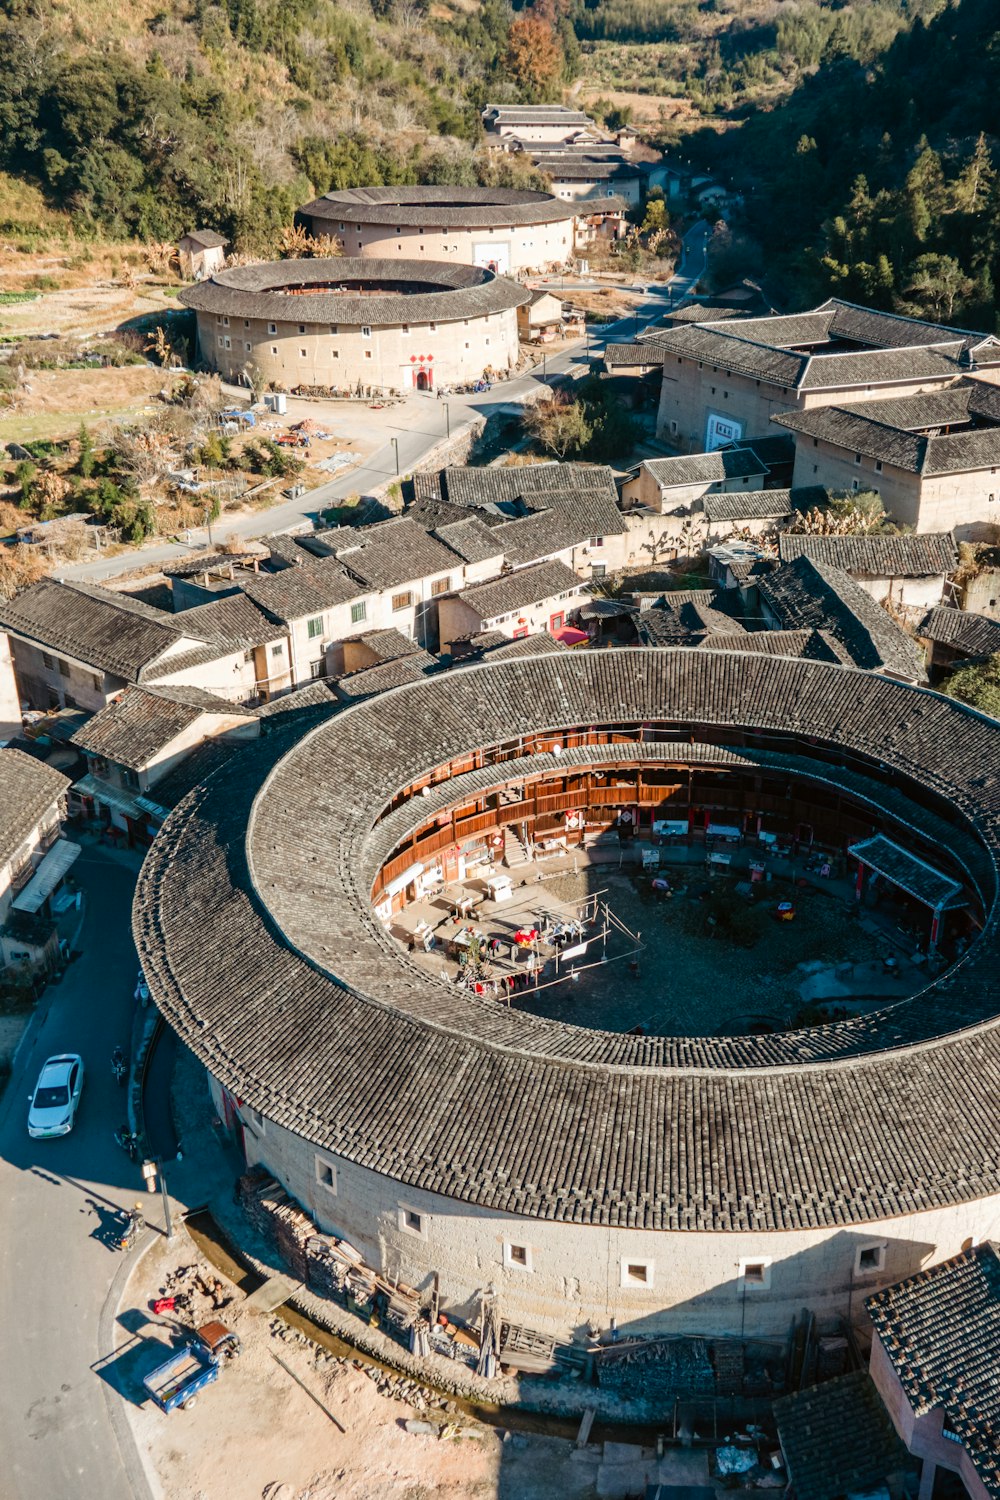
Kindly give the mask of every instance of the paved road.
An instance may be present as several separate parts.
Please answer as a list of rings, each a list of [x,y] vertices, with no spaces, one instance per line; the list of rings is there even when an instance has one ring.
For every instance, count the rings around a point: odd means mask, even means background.
[[[364,463],[298,499],[212,526],[213,543],[237,537],[250,537],[287,529],[352,495],[375,492],[398,474],[408,474],[446,435],[448,424],[454,433],[466,422],[523,400],[529,392],[557,377],[582,375],[608,342],[625,342],[649,322],[689,297],[704,267],[710,227],[701,220],[686,235],[676,273],[669,283],[652,283],[632,314],[600,329],[517,378],[500,384],[483,396],[451,397],[446,404],[431,396],[419,402],[409,401],[400,411],[405,421]],[[191,548],[175,543],[160,544],[113,557],[66,567],[59,577],[97,582],[139,566],[173,561],[209,546],[206,530],[194,530]]]
[[[123,1257],[106,1245],[103,1237],[116,1211],[141,1197],[137,1170],[113,1141],[113,1130],[125,1120],[125,1094],[112,1078],[109,1056],[116,1042],[128,1043],[136,965],[128,921],[136,872],[111,854],[87,847],[74,868],[87,897],[81,956],[43,997],[0,1104],[0,1474],[2,1500],[135,1500],[144,1493],[133,1446],[119,1452],[104,1382],[92,1369],[99,1357],[98,1328],[101,1311]],[[27,1101],[44,1058],[64,1049],[82,1053],[87,1076],[77,1126],[66,1139],[37,1142],[26,1134]]]

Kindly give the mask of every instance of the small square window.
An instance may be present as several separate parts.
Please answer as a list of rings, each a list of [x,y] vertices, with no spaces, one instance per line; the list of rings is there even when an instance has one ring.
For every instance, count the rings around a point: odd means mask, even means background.
[[[300,324],[298,326],[298,330],[301,335],[306,333],[306,325]]]
[[[271,354],[276,356],[278,353],[278,346],[272,345],[270,349]]]
[[[300,348],[300,357],[307,358],[308,352],[306,348]]]
[[[274,336],[277,332],[277,328],[275,323],[268,323],[268,333]]]
[[[58,662],[58,669],[60,674],[64,677],[69,678],[70,674],[70,664],[65,660],[59,657]]]
[[[317,1182],[335,1196],[337,1192],[337,1170],[334,1164],[318,1154],[315,1158],[315,1170]]]
[[[243,323],[244,329],[250,329],[250,319],[244,319]]]
[[[51,670],[54,668],[55,664],[53,657],[46,652],[42,652],[42,658],[43,664],[47,669]]]
[[[426,1237],[426,1216],[404,1205],[400,1205],[398,1212],[398,1218],[399,1228],[405,1232],[422,1237]]]
[[[860,453],[854,453],[854,462],[856,465],[860,465],[862,461],[862,457]]]
[[[654,1262],[650,1260],[642,1260],[624,1257],[621,1262],[621,1287],[626,1288],[652,1288],[654,1279]]]
[[[856,1254],[855,1263],[855,1272],[860,1275],[871,1274],[881,1271],[885,1267],[886,1251],[886,1246],[884,1242],[859,1247]]]
[[[230,321],[228,316],[224,316],[222,322],[223,320],[223,326],[228,327],[230,326]]]
[[[265,1134],[265,1122],[263,1116],[257,1111],[251,1108],[247,1107],[246,1113],[247,1117],[245,1124],[248,1124],[256,1134],[261,1135]]]
[[[434,581],[431,586],[431,593],[432,597],[440,596],[449,592],[451,583],[450,578],[443,578]]]
[[[330,325],[329,329],[330,335],[338,335],[338,325]]]
[[[410,333],[410,329],[409,325],[402,325],[401,330],[401,335],[408,336]]]
[[[875,463],[875,471],[879,473],[883,472],[883,462],[878,459]]]
[[[398,612],[407,609],[412,604],[412,596],[410,591],[406,591],[392,596],[392,612]]]
[[[365,350],[364,355],[365,359],[370,360],[372,357],[372,352],[369,350]]]
[[[310,676],[311,680],[316,680],[320,679],[324,676],[323,665],[323,661],[315,661],[310,664]]]
[[[360,332],[362,338],[371,338],[371,326],[362,326]]]
[[[339,359],[339,350],[334,349],[330,351],[330,357],[333,359]]]
[[[225,340],[223,335],[219,334],[217,337],[217,342],[219,347],[224,347]]]
[[[366,603],[364,601],[351,604],[351,623],[357,623],[365,621],[367,612]]]
[[[307,623],[307,634],[309,640],[319,638],[323,633],[323,616],[309,619]]]
[[[525,1272],[531,1272],[533,1268],[533,1261],[532,1248],[528,1245],[505,1242],[503,1246],[503,1264],[506,1269]]]
[[[771,1260],[767,1258],[744,1259],[739,1262],[739,1276],[746,1290],[766,1290],[770,1287],[771,1275]]]
[[[271,646],[271,654],[272,658],[279,658],[283,657],[284,651],[283,643],[279,642]]]
[[[248,341],[244,341],[244,350],[248,353],[252,352],[252,344]]]

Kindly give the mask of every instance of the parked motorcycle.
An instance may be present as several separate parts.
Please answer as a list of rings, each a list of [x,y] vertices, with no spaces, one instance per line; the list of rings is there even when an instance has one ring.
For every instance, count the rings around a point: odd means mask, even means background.
[[[148,984],[141,969],[138,972],[137,984],[134,992],[134,998],[144,1007],[148,1004],[150,993]]]
[[[128,1069],[126,1058],[122,1046],[116,1046],[113,1051],[111,1059],[111,1064],[115,1080],[120,1085],[124,1085],[127,1077]]]

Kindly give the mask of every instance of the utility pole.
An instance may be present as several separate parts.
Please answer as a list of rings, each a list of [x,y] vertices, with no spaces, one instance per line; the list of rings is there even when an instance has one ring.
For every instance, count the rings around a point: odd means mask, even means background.
[[[163,1205],[166,1237],[169,1243],[173,1238],[173,1229],[168,1190],[163,1169],[163,1159],[147,1160],[142,1163],[142,1172],[148,1192],[152,1193],[156,1191],[156,1178],[159,1177],[159,1184]]]
[[[394,448],[395,460],[395,471],[397,478],[400,472],[399,461],[398,438],[393,435],[390,440]]]
[[[450,413],[449,402],[443,402],[446,420],[446,438],[450,438]]]

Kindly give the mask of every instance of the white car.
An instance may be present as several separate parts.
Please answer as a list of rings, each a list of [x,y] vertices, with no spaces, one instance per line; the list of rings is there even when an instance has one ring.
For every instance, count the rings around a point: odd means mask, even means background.
[[[82,1058],[75,1054],[63,1054],[48,1059],[42,1069],[30,1102],[28,1118],[28,1135],[33,1138],[59,1137],[69,1134],[73,1127],[83,1087],[84,1073]]]

